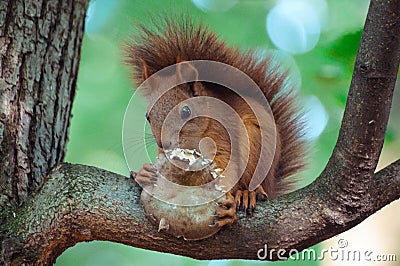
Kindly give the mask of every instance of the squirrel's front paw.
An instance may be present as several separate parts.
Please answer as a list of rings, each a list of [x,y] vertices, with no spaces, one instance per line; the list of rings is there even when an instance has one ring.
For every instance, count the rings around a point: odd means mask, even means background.
[[[144,186],[151,185],[155,183],[157,179],[157,171],[153,166],[152,164],[144,164],[140,170],[137,173],[133,171],[131,172],[131,176],[139,185],[143,187]]]
[[[222,226],[233,224],[236,219],[237,219],[236,212],[236,206],[235,201],[231,193],[227,192],[226,197],[221,197],[217,204],[218,204],[217,208],[216,209],[216,219],[212,225],[209,226],[218,227],[224,227]]]

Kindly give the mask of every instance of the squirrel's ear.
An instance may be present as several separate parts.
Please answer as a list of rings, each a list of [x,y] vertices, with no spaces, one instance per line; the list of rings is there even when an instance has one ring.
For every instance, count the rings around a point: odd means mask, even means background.
[[[184,62],[178,63],[176,66],[176,71],[178,82],[186,82],[197,81],[198,79],[198,72],[197,70],[190,62],[186,61]]]
[[[142,75],[143,81],[147,79],[150,75],[147,63],[142,59],[141,61],[142,61],[143,68]]]
[[[193,64],[189,61],[179,62],[179,59],[178,61],[177,67],[176,71],[178,82],[187,82],[191,84],[190,89],[190,93],[194,96],[204,96],[206,95],[206,91],[200,82],[198,82],[199,80],[198,75],[199,77],[198,71]]]
[[[192,92],[193,96],[206,96],[208,95],[206,90],[204,89],[203,85],[199,82],[194,82],[192,86],[190,88]]]

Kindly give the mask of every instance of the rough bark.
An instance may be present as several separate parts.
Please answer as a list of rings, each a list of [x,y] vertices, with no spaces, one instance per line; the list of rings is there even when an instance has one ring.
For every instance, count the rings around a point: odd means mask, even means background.
[[[267,245],[269,250],[276,249],[265,259],[274,260],[279,259],[292,249],[301,250],[353,227],[384,206],[400,197],[400,160],[395,162],[378,173],[374,173],[382,146],[400,59],[400,0],[372,0],[360,46],[342,125],[336,147],[327,166],[315,182],[304,188],[276,199],[260,203],[252,218],[242,216],[232,227],[224,229],[215,236],[201,241],[190,242],[160,233],[146,220],[139,201],[140,190],[130,179],[89,166],[61,164],[44,180],[41,175],[35,176],[33,168],[43,174],[62,157],[66,136],[59,137],[67,132],[70,112],[55,116],[57,109],[64,101],[72,101],[75,81],[62,76],[63,68],[39,67],[42,79],[28,79],[28,73],[37,74],[36,70],[20,70],[29,61],[18,58],[12,59],[2,56],[12,48],[2,49],[0,85],[7,89],[1,94],[2,100],[14,96],[0,112],[1,124],[0,131],[6,138],[1,139],[2,159],[1,164],[5,201],[26,199],[22,206],[13,205],[2,212],[3,222],[1,229],[1,261],[5,264],[51,264],[62,251],[80,241],[103,240],[118,242],[142,248],[183,255],[201,259],[224,258],[240,258],[257,259],[257,253]],[[64,97],[62,101],[54,94],[44,97],[48,108],[52,107],[53,119],[47,120],[41,109],[31,107],[31,113],[25,111],[28,107],[40,103],[30,93],[36,91],[46,94],[51,85],[66,87],[60,96]],[[79,58],[79,48],[82,24],[65,23],[71,31],[75,30],[76,45],[71,48],[77,58],[69,58],[73,67]],[[3,15],[17,9],[17,4],[0,1],[0,22]],[[63,12],[76,15],[82,23],[85,3],[70,9],[64,7]],[[68,48],[61,53],[50,44],[46,49],[58,51],[58,57],[69,56]],[[12,77],[15,72],[6,70],[14,66],[18,74],[14,79],[4,81],[5,73]],[[13,37],[2,37],[0,41],[13,48]],[[46,156],[46,166],[34,164],[38,156]],[[6,19],[4,24],[22,23],[18,18],[10,15],[12,19]],[[46,53],[36,59],[47,65]],[[54,121],[65,117],[66,124],[57,125]],[[28,141],[26,154],[20,138]],[[27,197],[29,192],[37,190],[38,184],[43,184],[41,189]],[[44,83],[46,73],[54,83]],[[18,154],[25,154],[25,160],[19,160]],[[9,105],[13,107],[8,113],[3,112]],[[76,74],[75,70],[69,69],[68,75]],[[66,58],[57,61],[62,67]],[[47,143],[45,139],[52,139],[51,144]],[[10,164],[3,163],[7,159],[11,160]],[[42,50],[35,48],[33,54]],[[58,6],[67,5],[60,1]],[[277,249],[285,249],[280,254]],[[56,32],[57,24],[51,33]],[[30,67],[38,67],[31,63]]]
[[[301,250],[349,229],[400,196],[400,159],[383,170],[374,175],[370,196],[378,199],[361,213],[350,214],[338,204],[336,200],[328,195],[336,189],[337,185],[318,182],[295,192],[273,200],[262,202],[257,206],[257,210],[250,219],[241,213],[238,222],[231,227],[222,229],[216,236],[200,241],[186,241],[158,232],[156,227],[147,221],[140,203],[140,189],[131,179],[90,166],[63,164],[51,173],[48,180],[36,196],[30,199],[7,220],[6,228],[12,229],[7,233],[14,236],[11,247],[24,245],[25,259],[39,260],[38,264],[51,264],[62,251],[78,242],[94,240],[105,240],[123,243],[135,247],[177,254],[199,259],[216,259],[229,258],[258,259],[258,250],[267,245],[269,250],[276,249],[267,260],[279,260],[277,252],[281,248],[288,252],[292,249]],[[288,256],[286,252],[279,256]]]
[[[70,120],[72,103],[75,93],[85,13],[89,0],[67,0],[16,0],[12,1],[0,0],[0,189],[0,225],[7,216],[6,213],[24,203],[28,197],[38,190],[45,182],[50,169],[63,160],[68,135],[68,131]],[[19,249],[22,245],[13,245],[11,239],[1,237],[4,248]],[[3,251],[2,257],[10,257]],[[4,231],[2,225],[0,232]]]
[[[44,183],[47,172],[63,159],[68,134],[72,102],[75,92],[86,5],[88,1],[50,1],[22,0],[14,1],[0,0],[0,154],[1,192],[0,210],[6,205],[14,203],[21,204],[31,192],[35,191]]]
[[[339,176],[334,181],[338,183],[338,188],[335,192],[338,203],[345,205],[348,210],[358,212],[362,206],[374,201],[369,194],[373,175],[377,165],[382,148],[391,106],[394,88],[398,72],[400,53],[400,1],[371,1],[369,10],[361,40],[360,46],[356,60],[344,115],[338,139],[334,151],[324,172],[329,171],[329,175]]]

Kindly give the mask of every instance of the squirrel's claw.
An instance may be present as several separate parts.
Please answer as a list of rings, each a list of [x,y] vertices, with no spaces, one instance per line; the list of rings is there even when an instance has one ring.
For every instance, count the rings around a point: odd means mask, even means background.
[[[259,185],[256,189],[256,193],[258,198],[261,199],[268,199],[269,197],[267,193],[265,191],[261,185]]]
[[[135,179],[137,174],[138,173],[134,171],[130,171],[130,178]]]
[[[235,201],[231,193],[229,191],[226,195],[226,198],[224,198],[220,201],[219,201],[217,206],[216,209],[216,213],[215,215],[216,219],[213,224],[210,225],[210,227],[224,227],[222,226],[233,224],[236,219],[237,219],[236,214],[236,206]]]
[[[235,193],[235,201],[237,209],[238,210],[242,209],[244,211],[249,214],[252,214],[256,206],[256,202],[257,190],[255,191],[241,190],[237,190]]]

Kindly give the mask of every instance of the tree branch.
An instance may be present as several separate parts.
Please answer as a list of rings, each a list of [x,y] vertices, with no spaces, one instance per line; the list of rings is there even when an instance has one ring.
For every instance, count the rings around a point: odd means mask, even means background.
[[[261,202],[253,216],[249,218],[242,214],[233,226],[223,229],[216,236],[200,241],[185,241],[160,232],[146,218],[140,203],[140,189],[133,180],[98,168],[80,165],[63,164],[51,173],[48,180],[41,190],[13,215],[7,219],[6,228],[15,228],[14,232],[7,232],[23,243],[27,243],[24,247],[25,252],[33,254],[32,261],[41,257],[40,263],[49,264],[67,248],[78,242],[94,240],[105,240],[117,242],[140,248],[183,255],[199,259],[229,258],[258,259],[257,252],[266,244],[269,250],[284,249],[288,252],[292,249],[301,250],[349,229],[400,196],[400,159],[374,175],[372,195],[379,195],[366,212],[351,216],[338,210],[336,202],[325,200],[331,188],[319,182],[297,191],[270,201]],[[268,261],[278,259],[278,252],[272,252],[272,257],[267,257]]]
[[[379,159],[385,135],[400,59],[400,0],[387,0],[383,1],[371,0],[369,9],[355,65],[343,119],[338,140],[333,153],[324,172],[337,177],[338,186],[334,196],[337,201],[353,211],[358,212],[360,207],[374,201],[368,193],[371,186],[371,181]]]

